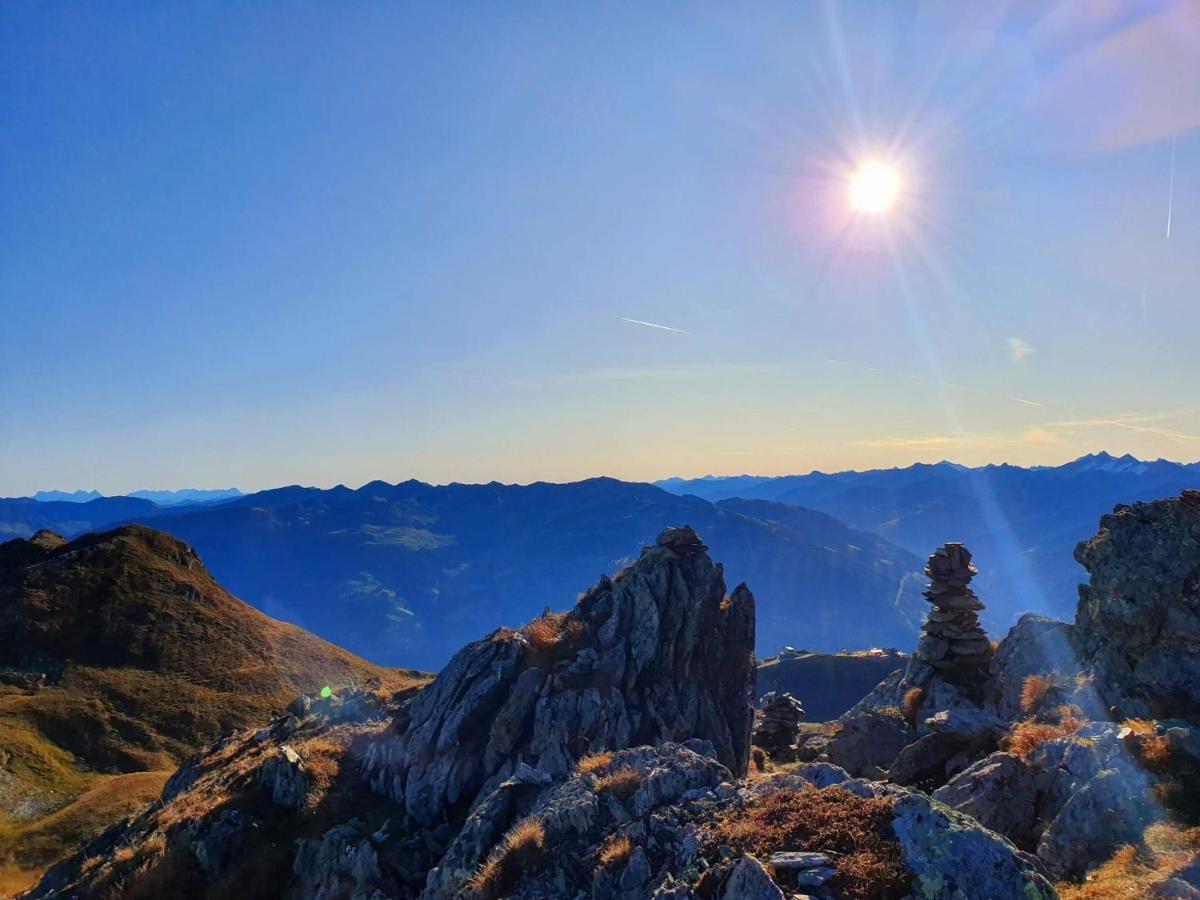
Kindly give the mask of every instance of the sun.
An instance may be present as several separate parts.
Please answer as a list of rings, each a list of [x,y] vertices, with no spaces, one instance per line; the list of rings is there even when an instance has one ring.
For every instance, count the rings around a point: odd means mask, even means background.
[[[900,178],[895,168],[878,162],[865,162],[852,175],[849,184],[849,198],[851,208],[856,212],[875,215],[885,214],[894,207],[900,190]]]

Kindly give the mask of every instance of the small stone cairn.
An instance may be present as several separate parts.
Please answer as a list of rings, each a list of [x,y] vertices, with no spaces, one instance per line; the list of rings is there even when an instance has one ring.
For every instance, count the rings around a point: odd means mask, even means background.
[[[771,691],[760,699],[761,710],[754,730],[752,743],[766,751],[771,758],[782,760],[795,752],[795,745],[801,720],[805,714],[800,702],[791,693]]]
[[[923,594],[933,607],[924,625],[915,655],[952,680],[970,680],[985,673],[993,652],[991,643],[979,623],[977,613],[985,607],[968,585],[977,572],[970,552],[961,543],[942,544],[929,558],[924,571],[931,581]]]

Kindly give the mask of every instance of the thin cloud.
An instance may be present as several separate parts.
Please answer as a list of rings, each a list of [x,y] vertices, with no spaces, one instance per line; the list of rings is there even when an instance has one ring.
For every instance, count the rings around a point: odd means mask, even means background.
[[[1016,397],[1009,398],[1014,402],[1024,405],[1034,407],[1043,407],[1044,403],[1027,399]]]
[[[1109,418],[1101,417],[1045,423],[1044,427],[1071,430],[1115,428],[1163,437],[1177,441],[1200,441],[1200,435],[1187,434],[1174,429],[1161,427],[1147,423],[1168,418],[1160,414],[1148,414]]]
[[[665,325],[642,320],[635,319],[622,316],[620,320],[627,323],[644,327],[680,334],[690,334],[693,332]]]
[[[1018,337],[1009,337],[1007,340],[1008,349],[1012,360],[1015,364],[1019,364],[1035,353],[1035,348],[1027,342]]]

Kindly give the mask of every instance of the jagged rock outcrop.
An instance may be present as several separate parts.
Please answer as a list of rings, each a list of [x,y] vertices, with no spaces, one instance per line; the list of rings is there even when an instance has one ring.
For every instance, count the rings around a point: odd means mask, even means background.
[[[1200,718],[1200,491],[1185,491],[1177,498],[1123,506],[1101,519],[1098,534],[1077,546],[1074,558],[1090,572],[1090,584],[1081,587],[1074,632],[1080,655],[1097,676],[1097,690],[1125,716]]]
[[[465,647],[411,706],[395,737],[371,745],[365,767],[377,789],[390,795],[416,823],[433,823],[460,813],[511,776],[522,761],[552,775],[562,774],[587,752],[695,738],[711,741],[722,764],[739,776],[747,770],[754,693],[754,601],[744,584],[727,596],[721,566],[712,561],[692,528],[667,528],[637,561],[614,579],[604,577],[565,615],[544,617],[522,632],[501,631]]]

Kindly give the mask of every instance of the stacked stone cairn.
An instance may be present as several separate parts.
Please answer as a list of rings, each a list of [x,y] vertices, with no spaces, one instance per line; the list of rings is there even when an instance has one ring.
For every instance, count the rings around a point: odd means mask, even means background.
[[[795,754],[800,722],[805,714],[800,702],[790,693],[773,691],[764,695],[760,701],[761,710],[754,730],[752,743],[766,751],[772,759],[786,761]]]
[[[933,607],[924,625],[915,655],[939,671],[950,680],[970,681],[985,676],[993,651],[990,641],[978,621],[978,612],[985,607],[968,585],[977,572],[970,552],[962,544],[951,542],[939,547],[928,559],[924,572],[931,580],[924,594]]]

